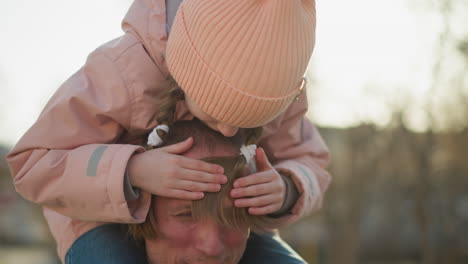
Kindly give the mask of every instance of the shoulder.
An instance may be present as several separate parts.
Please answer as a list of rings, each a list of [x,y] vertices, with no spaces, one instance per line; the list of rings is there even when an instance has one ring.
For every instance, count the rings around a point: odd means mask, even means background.
[[[167,85],[167,74],[165,65],[157,65],[146,50],[142,42],[132,34],[128,33],[120,37],[106,43],[95,50],[89,55],[85,66],[91,73],[98,74],[100,79],[107,79],[108,82],[113,82],[117,80],[121,83],[127,94],[127,99],[131,107],[132,117],[132,127],[145,129],[149,125],[153,125],[151,120],[157,110],[159,95]]]
[[[143,81],[153,81],[156,79],[166,78],[168,73],[166,69],[165,65],[157,65],[148,53],[142,42],[131,33],[127,33],[100,46],[89,55],[87,62],[91,61],[96,57],[104,57],[107,62],[111,66],[116,67],[125,79],[132,81],[137,78]],[[99,66],[107,66],[105,65],[96,65]]]

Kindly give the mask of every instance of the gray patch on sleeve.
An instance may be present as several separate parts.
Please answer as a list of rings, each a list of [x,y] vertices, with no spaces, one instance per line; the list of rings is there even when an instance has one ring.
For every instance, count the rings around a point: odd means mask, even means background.
[[[312,181],[311,176],[303,166],[299,165],[298,166],[299,168],[303,173],[305,175],[309,185],[310,191],[311,189],[311,194],[313,195],[315,194],[314,189],[314,185]]]
[[[104,152],[104,151],[109,147],[104,145],[96,148],[94,152],[92,153],[88,162],[87,172],[87,176],[91,176],[92,177],[96,176],[97,172],[98,165],[102,156]]]

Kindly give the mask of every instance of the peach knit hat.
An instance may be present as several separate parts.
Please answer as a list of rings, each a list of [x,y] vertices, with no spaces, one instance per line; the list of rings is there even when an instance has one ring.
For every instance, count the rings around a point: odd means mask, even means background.
[[[240,127],[254,127],[266,124],[284,111],[301,92],[304,86],[304,77],[315,43],[315,0],[184,0],[180,6],[173,24],[166,49],[166,59],[169,71],[188,97],[194,101],[204,112],[221,122]]]

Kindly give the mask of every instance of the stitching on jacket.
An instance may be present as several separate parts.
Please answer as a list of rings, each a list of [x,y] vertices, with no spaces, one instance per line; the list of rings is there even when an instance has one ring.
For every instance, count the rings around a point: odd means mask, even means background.
[[[106,183],[105,188],[106,186],[106,192],[110,206],[111,207],[114,214],[118,218],[119,214],[118,205],[113,204],[115,203],[113,196],[109,194],[113,193],[113,188],[110,188],[109,185],[112,181],[111,180],[113,177],[112,164],[116,158],[120,156],[120,152],[123,147],[124,146],[119,146],[119,147],[115,152],[115,153],[109,160],[106,165],[108,165],[105,167],[107,167],[104,174],[106,175]],[[123,179],[122,182],[123,184]],[[123,192],[123,187],[122,190]]]
[[[122,70],[116,62],[122,55],[132,47],[138,44],[138,42],[136,42],[136,43],[127,48],[124,52],[121,52],[118,56],[117,55],[115,60],[114,60],[107,55],[107,54],[100,50],[96,50],[97,55],[101,55],[108,59],[117,72],[119,77],[124,85],[125,91],[127,91],[127,96],[129,99],[129,103],[130,113],[128,116],[129,131],[133,127],[133,123],[134,109],[134,104],[132,103],[134,100],[134,96],[133,91],[131,92],[128,90],[134,90],[128,84],[128,83],[122,72]],[[122,126],[121,123],[120,126]]]
[[[149,56],[150,59],[158,69],[163,77],[165,74],[163,70],[162,68],[161,70],[162,65],[159,65],[156,60],[152,57],[150,52],[147,49],[141,40],[142,46],[145,51]],[[151,25],[151,18],[154,13],[156,3],[153,2],[155,1],[151,1],[151,6],[152,4],[150,11],[150,15],[147,16],[147,27],[148,29],[152,28]],[[158,41],[152,38],[154,37],[148,32],[151,30],[148,30],[146,38],[150,40],[149,43],[150,46],[154,47],[153,42]],[[167,43],[168,36],[167,32],[165,36],[166,38],[166,45]],[[164,14],[165,19],[167,22],[167,19],[165,11],[163,12]],[[166,8],[167,7],[163,8],[166,9]]]

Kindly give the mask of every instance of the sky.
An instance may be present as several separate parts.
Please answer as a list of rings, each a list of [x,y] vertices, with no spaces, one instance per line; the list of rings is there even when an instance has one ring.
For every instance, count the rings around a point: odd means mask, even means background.
[[[401,103],[401,96],[406,95],[412,98],[410,106],[414,108],[411,125],[415,129],[423,125],[418,113],[422,101],[420,95],[426,93],[430,85],[431,55],[439,24],[433,14],[418,11],[408,5],[406,0],[324,0],[317,2],[317,27],[316,46],[307,75],[313,80],[308,88],[310,106],[308,116],[320,126],[345,127],[363,122],[373,122],[379,125],[386,125],[390,116],[389,105]],[[60,0],[12,0],[0,2],[0,23],[3,27],[0,37],[0,117],[0,144],[13,145],[35,121],[48,100],[62,83],[82,66],[88,54],[100,45],[122,34],[120,23],[130,5],[131,0],[82,0],[78,1]]]

